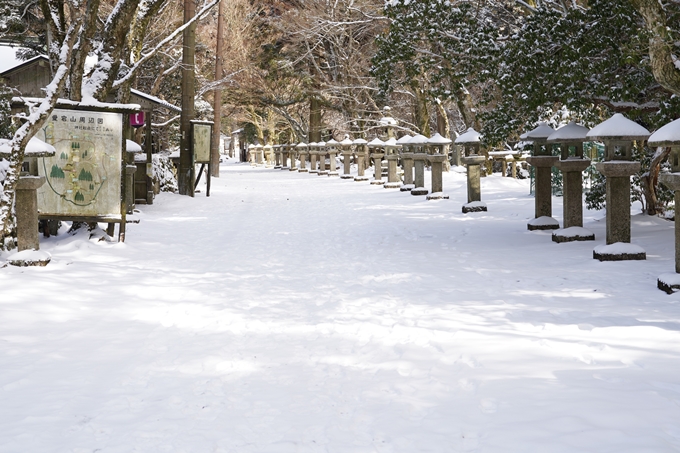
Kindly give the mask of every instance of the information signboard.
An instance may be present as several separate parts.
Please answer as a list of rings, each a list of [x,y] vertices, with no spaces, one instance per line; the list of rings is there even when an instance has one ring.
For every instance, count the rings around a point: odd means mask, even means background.
[[[121,219],[121,179],[123,114],[117,113],[84,111],[80,110],[55,109],[37,136],[57,149],[54,157],[39,158],[38,166],[39,174],[46,177],[47,182],[38,190],[38,206],[40,215],[70,218],[86,218]]]
[[[197,163],[210,163],[211,133],[212,135],[212,124],[192,122],[193,130],[192,134],[193,138],[194,162]]]

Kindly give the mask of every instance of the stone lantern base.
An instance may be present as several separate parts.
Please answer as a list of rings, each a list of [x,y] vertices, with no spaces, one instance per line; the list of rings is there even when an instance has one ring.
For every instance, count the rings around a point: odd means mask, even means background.
[[[530,220],[527,225],[528,230],[532,231],[539,230],[555,230],[559,229],[559,222],[555,219],[551,217],[547,216],[543,216]]]
[[[385,184],[385,180],[379,179],[381,180],[375,179],[370,182],[371,185],[381,185]]]
[[[339,176],[341,177],[339,178],[347,180],[355,179],[355,177],[353,175],[349,174],[344,174]]]
[[[664,273],[659,276],[657,280],[657,287],[668,294],[672,294],[680,289],[680,274],[676,273]]]
[[[389,182],[385,183],[383,187],[387,189],[394,189],[401,188],[402,184],[400,181],[398,182]]]
[[[415,188],[415,185],[413,184],[404,184],[400,187],[400,191],[404,192],[409,191],[410,191]]]
[[[328,176],[331,177],[335,177],[339,176],[339,172],[335,171],[330,171],[329,173],[328,171]]]
[[[487,212],[487,208],[486,204],[480,201],[474,201],[463,205],[462,210],[463,213],[480,212]]]
[[[423,196],[428,194],[429,192],[426,188],[422,187],[415,187],[410,191],[412,195],[417,196]]]
[[[36,266],[45,267],[51,260],[51,255],[47,252],[36,250],[25,250],[13,254],[8,257],[7,262],[11,265],[21,267],[27,267]]]
[[[585,228],[581,227],[568,227],[570,228],[559,229],[555,231],[552,235],[552,241],[557,243],[561,243],[577,241],[588,241],[595,240],[595,236],[593,232]]]
[[[308,173],[313,174],[318,174],[318,170],[314,169],[308,171],[310,172]]]
[[[309,172],[309,169],[305,168],[302,168],[298,169],[298,172],[302,173],[306,173]]]
[[[646,260],[646,253],[642,248],[633,244],[622,242],[618,242],[610,245],[603,245],[596,247],[593,251],[593,258],[602,261],[614,261],[637,260]]]
[[[428,195],[427,195],[426,199],[429,200],[449,199],[449,197],[448,195],[443,193],[444,192],[435,192]]]
[[[356,176],[355,178],[354,176],[354,181],[357,182],[364,182],[369,180],[369,177],[367,176]]]

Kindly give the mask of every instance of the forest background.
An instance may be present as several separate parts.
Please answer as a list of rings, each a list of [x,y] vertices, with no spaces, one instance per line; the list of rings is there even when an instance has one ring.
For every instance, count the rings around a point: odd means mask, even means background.
[[[55,105],[56,98],[127,102],[132,87],[179,105],[181,100],[182,32],[186,26],[196,27],[196,117],[213,120],[213,92],[222,90],[221,128],[225,135],[242,128],[248,142],[270,143],[326,140],[349,133],[356,137],[370,137],[378,131],[384,107],[389,106],[401,132],[429,135],[436,131],[450,138],[472,126],[483,133],[486,146],[504,148],[518,142],[519,135],[543,119],[555,127],[573,119],[590,127],[619,111],[652,130],[680,116],[680,0],[647,0],[537,1],[525,0],[222,0],[224,28],[223,51],[217,56],[217,1],[197,1],[195,23],[184,24],[183,3],[166,0],[4,0],[0,5],[0,41],[20,46],[22,59],[45,53],[50,58],[53,80],[40,104],[19,123],[10,121],[9,100],[15,93],[5,86],[0,97],[0,137],[12,138],[15,151],[0,200],[0,236],[10,235],[13,186],[23,147]],[[671,196],[657,186],[658,171],[670,150],[650,150],[639,145],[636,156],[644,163],[633,194],[650,214],[660,213]],[[178,137],[178,117],[156,119],[157,133]],[[595,191],[589,203],[602,208],[602,196]],[[215,58],[221,57],[223,74],[215,74]]]

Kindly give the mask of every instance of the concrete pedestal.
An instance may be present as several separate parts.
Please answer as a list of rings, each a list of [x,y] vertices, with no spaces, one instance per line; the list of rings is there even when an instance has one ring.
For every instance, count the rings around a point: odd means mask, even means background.
[[[467,166],[467,194],[468,204],[463,207],[463,213],[472,212],[486,211],[486,206],[481,204],[481,171],[480,167],[486,160],[486,156],[477,155],[473,154],[473,155],[461,157],[461,163]],[[477,209],[470,209],[472,208],[479,208]]]
[[[344,152],[342,153],[343,157],[343,174],[341,175],[341,179],[354,179],[354,177],[350,174],[350,170],[351,160],[352,155],[351,151],[347,151],[349,152]]]
[[[390,155],[386,156],[388,167],[388,179],[386,184],[385,182],[384,188],[395,189],[400,188],[402,184],[400,179],[397,173],[397,167],[399,156],[395,154]]]
[[[559,159],[555,156],[532,156],[527,158],[527,162],[535,168],[535,219],[542,217],[548,217],[552,218],[552,173],[551,169]],[[528,230],[535,230],[558,229],[560,224],[556,221],[552,222],[528,223]]]
[[[606,244],[611,245],[617,243],[630,243],[631,237],[630,212],[630,197],[631,191],[630,176],[640,171],[640,163],[638,162],[612,160],[598,163],[595,168],[606,177]],[[612,253],[594,252],[594,257],[602,261],[616,260],[645,259],[644,251],[633,253],[619,253],[615,249]]]
[[[46,182],[46,178],[41,176],[21,176],[16,187],[16,212],[17,232],[18,250],[39,250],[38,222],[38,211],[37,190]]]
[[[425,161],[428,156],[424,153],[413,153],[414,169],[414,183],[415,187],[411,190],[411,194],[416,196],[427,195],[428,191],[424,186],[424,173]]]
[[[381,185],[386,182],[382,179],[382,157],[385,155],[381,153],[375,153],[372,155],[374,162],[374,180],[370,181],[372,185]]]
[[[310,152],[310,168],[309,173],[312,174],[318,174],[317,163],[318,152]]]
[[[329,152],[330,169],[327,176],[331,177],[335,176],[339,176],[336,165],[337,164],[336,159],[336,154],[338,154],[334,151]]]
[[[431,184],[432,193],[426,197],[428,200],[443,199],[449,199],[448,195],[443,194],[443,164],[446,160],[448,156],[441,154],[428,155],[428,160],[431,166]]]
[[[364,181],[368,181],[369,177],[365,175],[365,167],[366,169],[365,162],[366,158],[365,154],[361,153],[360,153],[358,154],[357,155],[357,162],[358,174],[354,179],[354,181],[360,182]]]

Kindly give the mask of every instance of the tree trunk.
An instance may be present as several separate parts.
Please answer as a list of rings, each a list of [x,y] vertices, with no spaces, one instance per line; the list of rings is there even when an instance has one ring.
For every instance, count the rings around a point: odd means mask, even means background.
[[[660,170],[660,165],[668,156],[672,148],[668,147],[664,149],[656,152],[651,162],[649,171],[643,174],[641,178],[641,184],[646,206],[646,211],[648,215],[656,215],[662,212],[662,210],[658,202],[657,193],[658,177]]]
[[[633,5],[644,19],[649,33],[649,45],[650,61],[653,74],[657,82],[667,90],[672,93],[680,96],[680,68],[676,67],[673,60],[673,38],[666,24],[667,14],[662,5],[658,0],[632,0]]]
[[[214,122],[211,141],[211,176],[215,177],[219,177],[219,162],[220,158],[219,153],[219,146],[221,134],[221,115],[222,93],[222,87],[219,87],[214,90],[213,95]],[[223,26],[224,4],[226,0],[221,0],[218,7],[216,47],[215,75],[214,77],[215,81],[221,80],[223,77],[222,63],[223,59]]]
[[[321,142],[321,131],[322,127],[321,122],[321,102],[317,97],[313,96],[310,99],[309,128],[309,142]]]
[[[195,100],[195,68],[194,64],[195,50],[196,21],[183,31],[183,57],[182,80],[182,108],[180,124],[181,133],[180,144],[180,162],[178,174],[178,188],[181,195],[194,196],[194,163],[191,142],[191,122],[194,118]],[[195,16],[195,0],[184,0],[184,24],[189,21]]]
[[[427,99],[418,81],[414,80],[410,85],[415,96],[415,102],[414,109],[415,123],[422,135],[429,137],[431,133],[430,126],[430,117],[429,115]]]
[[[441,102],[438,98],[436,102],[437,112],[437,129],[439,134],[446,138],[450,138],[451,133],[450,128],[448,116],[446,110]],[[448,157],[443,163],[443,171],[448,172],[450,169],[450,162]],[[447,157],[451,148],[450,145],[446,145],[444,150]]]

